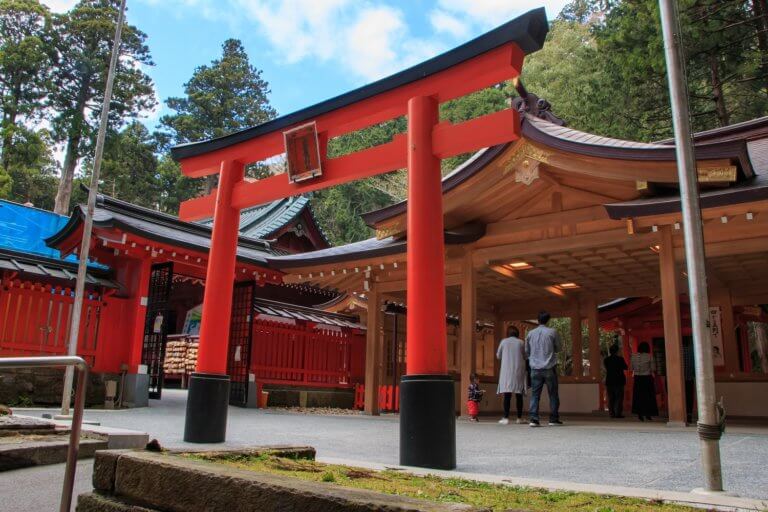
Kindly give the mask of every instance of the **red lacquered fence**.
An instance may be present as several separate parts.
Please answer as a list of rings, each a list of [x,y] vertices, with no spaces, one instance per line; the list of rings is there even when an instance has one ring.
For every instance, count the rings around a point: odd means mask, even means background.
[[[379,402],[379,410],[386,412],[399,412],[399,386],[387,385],[381,385],[379,388],[378,398]],[[364,384],[357,384],[355,387],[355,396],[354,407],[360,410],[364,409],[365,395],[365,388]]]
[[[351,388],[357,383],[364,381],[365,361],[365,335],[360,331],[345,329],[326,328],[307,322],[288,323],[258,318],[254,320],[251,363],[251,372],[255,374],[257,383],[265,383],[317,387]]]
[[[66,354],[75,292],[71,288],[7,279],[2,281],[0,292],[0,356],[54,356]],[[110,335],[116,324],[114,315],[121,315],[123,303],[120,299],[105,298],[94,293],[86,298],[83,305],[77,352],[95,372],[119,372],[118,359],[122,359],[120,350],[109,346],[114,337]]]
[[[0,296],[0,356],[27,356],[36,355],[49,356],[66,354],[67,344],[74,299],[72,289],[48,286],[17,281],[4,281],[3,292]],[[102,305],[96,296],[85,301],[81,318],[78,352],[90,366],[94,366],[98,345],[98,336]]]

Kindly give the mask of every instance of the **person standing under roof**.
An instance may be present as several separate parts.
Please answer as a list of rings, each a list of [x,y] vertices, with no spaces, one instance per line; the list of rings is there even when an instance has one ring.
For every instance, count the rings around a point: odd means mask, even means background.
[[[653,416],[658,416],[659,412],[656,400],[656,395],[654,381],[655,363],[650,353],[650,346],[646,341],[639,344],[637,353],[632,354],[631,359],[631,367],[634,375],[633,390],[632,412],[637,415],[640,421],[651,420]]]
[[[626,382],[625,371],[628,367],[623,357],[618,355],[619,349],[619,344],[614,344],[609,349],[610,355],[604,359],[604,364],[606,371],[606,376],[605,383],[608,397],[609,411],[610,418],[624,418],[623,413],[624,390]]]
[[[509,417],[512,393],[516,396],[517,423],[522,424],[523,395],[525,394],[527,386],[526,358],[525,353],[525,344],[519,337],[519,329],[515,326],[510,326],[507,331],[507,337],[501,340],[496,355],[501,362],[497,394],[503,394],[504,416],[498,423],[505,425],[509,423]]]
[[[530,427],[540,427],[539,416],[539,403],[542,390],[546,384],[550,405],[550,426],[563,425],[559,418],[559,403],[557,366],[557,353],[561,350],[562,344],[560,337],[556,330],[547,326],[550,319],[550,313],[543,311],[538,314],[538,326],[526,335],[525,350],[531,369],[532,394],[530,404]]]

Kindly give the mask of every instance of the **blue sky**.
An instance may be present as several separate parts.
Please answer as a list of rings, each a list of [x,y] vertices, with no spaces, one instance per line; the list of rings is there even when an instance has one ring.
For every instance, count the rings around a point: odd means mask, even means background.
[[[159,116],[168,112],[163,102],[166,98],[183,94],[183,85],[191,76],[195,68],[220,56],[222,42],[229,37],[241,39],[253,65],[261,69],[271,88],[270,101],[280,114],[285,114],[385,76],[456,46],[530,9],[545,6],[551,20],[569,0],[284,0],[128,0],[128,21],[145,32],[155,65],[145,70],[154,80],[159,106],[154,112],[146,113],[144,123],[153,128]],[[71,0],[42,0],[55,11],[61,12],[76,4]]]

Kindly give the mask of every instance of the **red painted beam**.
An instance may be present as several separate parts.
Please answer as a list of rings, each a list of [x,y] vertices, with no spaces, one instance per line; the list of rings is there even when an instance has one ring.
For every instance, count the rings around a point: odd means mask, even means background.
[[[279,174],[254,182],[242,182],[235,187],[232,198],[232,206],[240,209],[282,198],[333,186],[346,182],[400,169],[406,167],[407,156],[405,135],[396,135],[391,142],[339,157],[323,161],[323,175],[314,180],[290,184],[286,174]],[[211,217],[215,203],[216,190],[210,195],[192,199],[181,204],[179,218],[188,221]]]
[[[435,156],[442,159],[515,140],[519,138],[520,127],[518,111],[512,109],[507,109],[454,125],[449,122],[442,122],[435,126],[432,133],[432,143]]]
[[[433,96],[441,103],[454,99],[518,76],[522,69],[525,54],[515,43],[508,43],[448,69],[425,78],[320,116],[316,120],[318,133],[324,133],[330,138],[394,118],[406,114],[408,99],[418,96]],[[218,172],[221,161],[234,160],[245,164],[262,160],[284,152],[282,131],[274,132],[216,151],[181,160],[182,173],[190,177],[200,177]]]
[[[406,167],[407,152],[405,135],[396,135],[391,142],[323,162],[323,176],[313,180],[290,184],[286,174],[279,174],[254,182],[240,182],[233,191],[233,206],[240,209],[282,198],[309,192],[392,171]],[[444,122],[435,126],[432,136],[435,155],[440,159],[519,139],[519,114],[514,109],[507,109],[458,124]],[[189,221],[210,218],[213,214],[217,190],[210,194],[183,202],[180,207],[179,218]]]

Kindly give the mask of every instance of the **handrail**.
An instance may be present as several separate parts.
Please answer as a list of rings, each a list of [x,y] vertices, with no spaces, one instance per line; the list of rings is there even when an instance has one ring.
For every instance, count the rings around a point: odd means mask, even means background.
[[[70,512],[79,447],[80,438],[85,400],[86,383],[88,379],[89,369],[85,360],[76,356],[54,356],[50,357],[18,357],[0,358],[0,369],[9,368],[67,367],[72,366],[77,369],[78,375],[74,406],[63,486],[59,510],[61,512]]]

